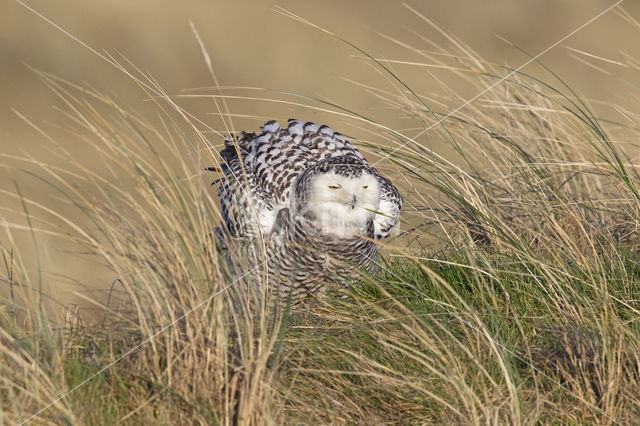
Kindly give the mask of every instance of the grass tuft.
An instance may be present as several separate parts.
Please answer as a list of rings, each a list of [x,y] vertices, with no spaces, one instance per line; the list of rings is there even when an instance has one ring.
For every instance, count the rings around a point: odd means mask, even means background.
[[[448,59],[419,51],[425,64],[449,70],[480,93],[502,78],[501,89],[487,91],[473,103],[458,110],[455,97],[424,95],[383,62],[352,46],[386,77],[391,90],[365,89],[411,124],[399,132],[342,106],[306,96],[277,92],[293,105],[335,113],[369,140],[355,140],[367,157],[400,187],[406,201],[401,232],[383,245],[379,275],[364,278],[343,293],[305,303],[302,309],[273,313],[267,298],[250,290],[253,280],[266,280],[265,270],[246,271],[246,259],[233,249],[235,276],[212,233],[220,221],[218,202],[203,169],[217,164],[218,141],[211,143],[205,130],[150,81],[141,87],[157,105],[158,116],[150,122],[106,96],[39,71],[38,76],[60,98],[70,136],[85,141],[102,167],[91,170],[50,135],[52,154],[66,161],[65,168],[23,157],[27,173],[65,205],[66,214],[15,191],[28,227],[4,221],[0,281],[9,290],[0,305],[0,422],[17,423],[38,412],[38,423],[270,424],[275,423],[514,423],[634,423],[640,416],[640,341],[639,174],[628,142],[637,139],[638,129],[598,117],[590,106],[553,73],[541,78],[486,63],[457,39]],[[56,236],[109,270],[114,286],[104,289],[104,298],[84,296],[100,309],[90,316],[77,307],[65,307],[61,324],[51,312],[39,268],[34,281],[13,233],[27,230],[38,248],[38,234]],[[188,96],[222,100],[235,96],[219,93]],[[433,141],[445,144],[441,155],[431,148]],[[251,274],[237,280],[238,270]],[[267,96],[255,101],[275,101]]]

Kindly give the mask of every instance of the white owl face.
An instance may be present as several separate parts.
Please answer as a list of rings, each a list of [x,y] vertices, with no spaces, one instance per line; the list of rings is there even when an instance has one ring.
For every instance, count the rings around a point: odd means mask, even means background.
[[[330,172],[320,174],[312,179],[308,187],[309,192],[305,208],[311,212],[320,226],[323,234],[332,235],[345,238],[364,234],[379,207],[380,191],[378,180],[370,173],[364,171],[358,176],[346,176]]]

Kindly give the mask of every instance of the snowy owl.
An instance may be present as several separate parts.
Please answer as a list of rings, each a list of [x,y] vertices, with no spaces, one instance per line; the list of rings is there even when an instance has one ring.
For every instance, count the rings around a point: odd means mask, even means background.
[[[276,121],[268,121],[261,129],[261,134],[242,132],[239,137],[225,141],[225,148],[221,151],[223,176],[219,186],[225,233],[247,242],[256,241],[261,235],[264,246],[262,262],[268,264],[270,281],[276,284],[280,300],[291,301],[295,304],[308,295],[321,295],[327,287],[342,287],[355,276],[355,269],[374,270],[377,253],[376,240],[389,236],[398,223],[403,198],[390,180],[380,175],[376,169],[370,166],[360,152],[340,134],[326,126],[290,119],[286,128],[282,128]]]

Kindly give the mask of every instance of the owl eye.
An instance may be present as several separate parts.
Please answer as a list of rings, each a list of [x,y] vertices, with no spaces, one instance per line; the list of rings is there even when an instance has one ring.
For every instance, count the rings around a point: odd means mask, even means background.
[[[329,187],[328,185],[329,189],[334,190],[340,188],[340,186],[329,185]]]
[[[368,187],[368,185],[364,185],[363,187],[362,185],[362,189],[367,189]]]

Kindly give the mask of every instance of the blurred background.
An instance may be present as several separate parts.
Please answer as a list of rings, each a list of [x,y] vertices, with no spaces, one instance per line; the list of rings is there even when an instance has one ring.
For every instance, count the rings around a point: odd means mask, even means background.
[[[288,92],[329,101],[372,118],[392,128],[402,130],[407,126],[406,117],[374,97],[366,87],[393,90],[387,79],[361,53],[327,34],[283,15],[279,6],[353,43],[374,57],[384,59],[408,85],[422,94],[450,95],[452,90],[464,100],[476,95],[473,86],[457,85],[449,70],[421,66],[420,51],[433,51],[456,43],[427,20],[466,44],[487,61],[516,68],[529,59],[519,48],[535,56],[616,2],[599,0],[498,0],[490,2],[467,0],[397,2],[386,0],[331,0],[308,2],[285,0],[219,1],[111,0],[102,2],[27,0],[37,14],[13,0],[6,0],[0,14],[0,165],[0,218],[3,229],[6,223],[25,225],[19,202],[9,194],[19,189],[25,196],[63,212],[67,209],[41,183],[29,177],[30,165],[15,157],[33,157],[53,165],[65,164],[64,156],[55,156],[56,145],[25,122],[21,115],[46,129],[46,133],[89,167],[98,169],[79,138],[65,139],[58,99],[39,79],[33,68],[101,92],[144,116],[153,116],[158,108],[132,79],[77,42],[73,37],[95,50],[152,77],[171,96],[201,93],[214,84],[189,22],[197,29],[209,54],[220,85],[232,87],[224,93],[250,98],[228,100],[236,129],[253,130],[269,118],[284,119],[291,117],[328,124],[345,134],[363,138],[369,137],[337,115],[305,107],[267,101],[279,97],[275,92],[232,89],[241,86]],[[618,10],[608,12],[539,58],[594,107],[615,103],[621,109],[638,113],[637,72],[624,63],[640,56],[639,38],[640,2],[629,0],[622,3],[626,17]],[[74,291],[106,291],[114,277],[79,256],[70,254],[60,239],[39,235],[40,267],[47,291],[63,304],[79,303]],[[211,100],[179,99],[181,105],[217,131],[225,128]],[[31,263],[32,239],[27,231],[14,230],[11,237],[1,229],[0,245],[19,248],[27,263]],[[533,63],[522,70],[546,81],[552,77]],[[69,35],[44,20],[43,16],[65,30]],[[213,145],[223,141],[211,133]],[[8,291],[0,282],[0,296]],[[203,166],[194,157],[194,169]]]

